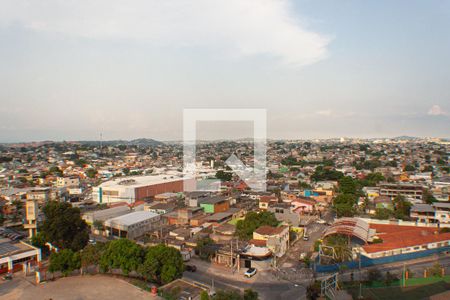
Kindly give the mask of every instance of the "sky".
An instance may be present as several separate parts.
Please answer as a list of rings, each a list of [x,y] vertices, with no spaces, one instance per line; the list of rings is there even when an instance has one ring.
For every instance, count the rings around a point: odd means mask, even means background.
[[[48,140],[97,140],[102,132],[103,139],[131,139],[143,137],[165,140],[177,140],[183,137],[183,110],[197,108],[267,109],[267,137],[275,139],[299,139],[345,137],[390,137],[403,135],[439,137],[450,137],[450,1],[381,0],[377,1],[275,0],[129,0],[40,0],[0,0],[0,142],[14,142]],[[221,122],[200,128],[204,139],[239,138],[248,137],[253,128],[246,123],[242,131],[239,124],[220,126]]]

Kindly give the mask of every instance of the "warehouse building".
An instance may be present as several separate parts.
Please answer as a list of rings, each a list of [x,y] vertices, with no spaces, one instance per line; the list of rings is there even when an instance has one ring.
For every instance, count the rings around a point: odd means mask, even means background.
[[[104,224],[106,231],[107,236],[118,238],[123,238],[134,239],[141,236],[159,226],[161,217],[157,214],[149,211],[138,211],[110,219],[106,220]]]
[[[92,197],[94,202],[101,203],[126,202],[131,203],[142,200],[149,200],[162,193],[177,193],[183,191],[185,181],[189,184],[194,184],[194,179],[184,179],[179,176],[152,175],[148,176],[138,176],[118,178],[105,182],[98,186],[93,188]]]

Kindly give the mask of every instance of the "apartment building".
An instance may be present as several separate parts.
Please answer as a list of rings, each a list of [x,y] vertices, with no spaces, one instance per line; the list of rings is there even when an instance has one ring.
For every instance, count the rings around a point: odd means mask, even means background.
[[[421,223],[435,223],[450,224],[450,203],[445,203],[437,202],[432,204],[417,204],[412,207],[410,213],[410,217],[414,220]]]
[[[407,198],[411,198],[419,200],[422,200],[424,189],[423,185],[408,183],[381,183],[380,186],[380,196],[396,197],[397,195],[401,195]]]

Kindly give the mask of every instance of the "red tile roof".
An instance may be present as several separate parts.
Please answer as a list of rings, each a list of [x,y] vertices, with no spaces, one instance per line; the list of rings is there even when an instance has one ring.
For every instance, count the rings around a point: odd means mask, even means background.
[[[410,247],[431,243],[441,242],[450,240],[450,233],[438,233],[438,228],[433,228],[410,226],[389,225],[375,224],[370,224],[370,228],[376,230],[376,235],[384,241],[381,243],[365,245],[363,248],[367,253],[372,253]]]
[[[285,230],[286,226],[275,227],[267,226],[264,225],[256,229],[255,232],[261,235],[266,235],[270,236],[279,234]]]
[[[268,241],[264,240],[251,239],[248,243],[258,247],[266,247],[267,243],[267,242]]]

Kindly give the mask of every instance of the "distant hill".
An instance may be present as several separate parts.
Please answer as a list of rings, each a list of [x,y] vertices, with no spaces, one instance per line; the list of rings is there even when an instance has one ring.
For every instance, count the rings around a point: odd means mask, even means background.
[[[106,146],[128,145],[137,146],[154,146],[163,145],[164,143],[153,139],[145,138],[138,138],[140,139],[128,140],[130,141],[124,140],[116,140],[102,141],[102,144]],[[99,145],[100,141],[98,140],[96,141],[78,141],[78,143],[82,144],[95,145]]]

